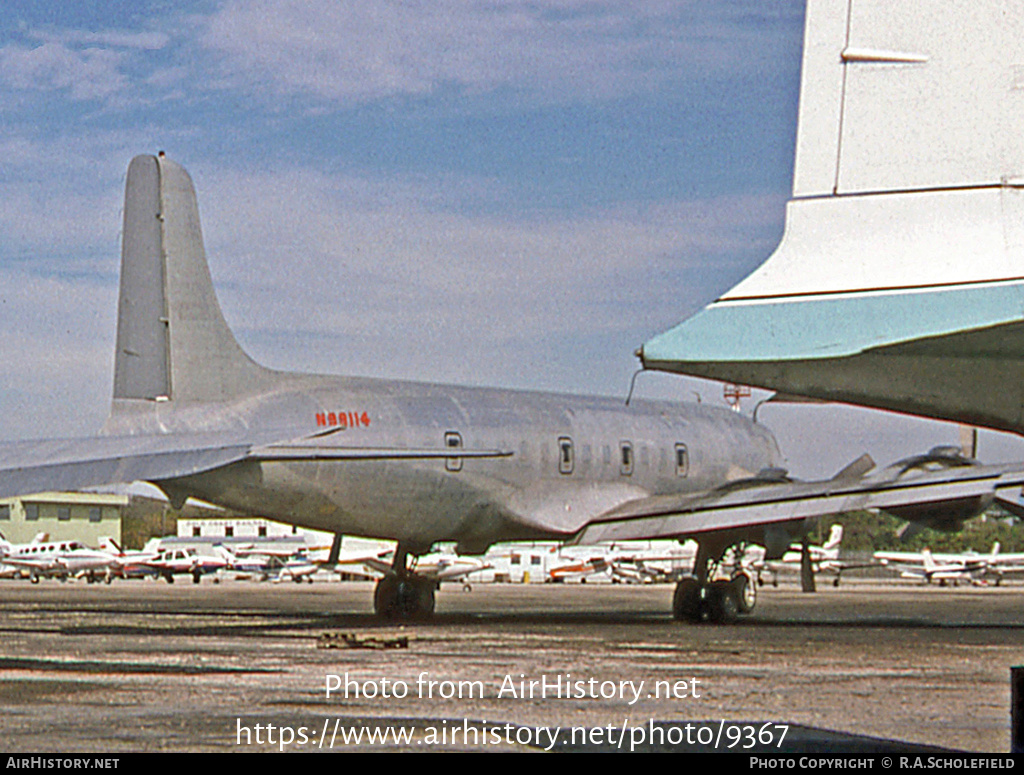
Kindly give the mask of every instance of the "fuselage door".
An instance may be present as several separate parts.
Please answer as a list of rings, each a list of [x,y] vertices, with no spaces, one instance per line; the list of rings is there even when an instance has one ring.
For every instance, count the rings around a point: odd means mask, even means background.
[[[622,441],[620,444],[620,473],[625,476],[629,476],[633,473],[634,463],[634,452],[632,443],[628,441]]]
[[[571,474],[574,469],[574,452],[572,440],[568,437],[561,437],[558,439],[559,455],[559,470],[561,474]]]
[[[462,449],[463,445],[461,434],[453,431],[445,432],[444,442],[446,450],[451,451],[451,450]],[[462,457],[447,457],[445,464],[446,470],[454,472],[460,471],[462,467]]]
[[[675,446],[675,464],[677,477],[687,477],[689,469],[689,459],[687,445],[678,442]]]

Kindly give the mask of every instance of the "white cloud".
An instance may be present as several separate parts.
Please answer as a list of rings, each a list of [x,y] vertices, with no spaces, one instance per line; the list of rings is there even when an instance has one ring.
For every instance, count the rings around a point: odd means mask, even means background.
[[[43,41],[64,44],[83,44],[95,46],[147,50],[156,50],[164,48],[171,42],[170,36],[162,32],[148,31],[112,30],[98,31],[76,30],[64,30],[57,33],[38,31],[33,33],[33,37]]]
[[[123,59],[118,52],[96,48],[75,50],[59,42],[47,42],[35,47],[13,44],[0,48],[0,78],[9,86],[17,89],[47,91],[66,90],[73,100],[87,100],[107,97],[125,88],[128,82],[126,76],[119,70]]]
[[[399,95],[423,95],[451,85],[467,92],[509,90],[560,101],[645,92],[679,79],[688,69],[692,75],[753,65],[777,44],[752,23],[751,3],[730,4],[724,11],[701,3],[640,2],[636,3],[548,0],[527,3],[492,0],[433,0],[429,2],[336,2],[332,0],[231,0],[209,17],[200,43],[222,57],[222,65],[232,85],[282,94],[301,93],[338,101],[355,101]],[[767,15],[798,18],[789,2]],[[753,3],[753,10],[764,14],[764,3]]]

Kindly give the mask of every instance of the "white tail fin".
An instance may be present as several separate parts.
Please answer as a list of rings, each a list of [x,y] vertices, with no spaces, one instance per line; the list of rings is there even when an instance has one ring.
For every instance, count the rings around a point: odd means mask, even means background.
[[[926,574],[932,574],[938,567],[930,550],[926,548],[922,550],[923,565]]]
[[[837,549],[841,544],[843,533],[843,529],[842,525],[834,524],[831,529],[828,541],[823,545],[823,549],[828,550]]]
[[[1002,184],[1024,177],[1024,78],[1024,15],[1019,4],[1005,0],[980,0],[968,4],[938,0],[809,0],[807,14],[794,187],[794,198],[835,194],[918,191]]]
[[[1020,356],[1024,333],[1024,131],[1024,14],[1019,4],[1005,0],[808,0],[793,189],[782,244],[762,266],[698,315],[644,344],[641,354],[645,366],[775,389],[790,394],[869,405],[1019,431],[1024,430],[1024,360]],[[995,379],[1002,389],[988,389]]]
[[[215,294],[205,255],[195,192],[187,171],[162,155],[133,158],[127,173],[114,388],[114,412],[122,400],[194,402],[227,400],[266,385],[271,373],[251,360],[240,348],[225,321]]]

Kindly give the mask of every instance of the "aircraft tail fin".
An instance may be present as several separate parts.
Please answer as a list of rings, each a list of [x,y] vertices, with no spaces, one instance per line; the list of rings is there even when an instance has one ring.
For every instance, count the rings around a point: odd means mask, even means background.
[[[932,573],[938,567],[930,550],[926,548],[922,550],[923,566],[926,574]]]
[[[834,524],[831,529],[828,541],[824,544],[823,549],[828,550],[837,549],[841,544],[843,533],[843,529],[842,525]]]
[[[644,344],[640,353],[645,366],[829,400],[842,401],[1020,431],[1024,426],[1024,316],[1021,312],[1024,293],[1024,133],[1017,130],[1024,122],[1024,14],[1009,0],[952,3],[947,0],[808,0],[792,197],[787,205],[784,238],[772,256],[748,277],[690,319]],[[994,378],[1009,387],[1002,391],[985,391]]]
[[[272,373],[246,356],[226,323],[214,291],[204,249],[195,190],[186,170],[163,155],[137,157],[132,160],[127,172],[115,366],[113,415],[123,408],[122,402],[201,402],[229,400],[266,384]]]

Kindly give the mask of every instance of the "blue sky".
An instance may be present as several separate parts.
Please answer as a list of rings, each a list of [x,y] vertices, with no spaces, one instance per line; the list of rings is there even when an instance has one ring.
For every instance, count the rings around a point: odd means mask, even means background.
[[[315,0],[196,2],[7,2],[0,23],[0,234],[0,439],[89,434],[103,422],[110,398],[123,175],[131,156],[162,150],[189,169],[196,184],[211,268],[225,314],[244,347],[259,361],[280,368],[624,396],[636,364],[633,349],[707,303],[759,264],[778,242],[791,181],[803,19],[803,0],[736,0],[732,2],[458,1],[353,3]],[[880,460],[955,440],[955,430],[857,410],[766,408],[764,412],[797,471],[809,475],[869,448]],[[720,401],[720,386],[665,376],[641,376],[639,394]]]

